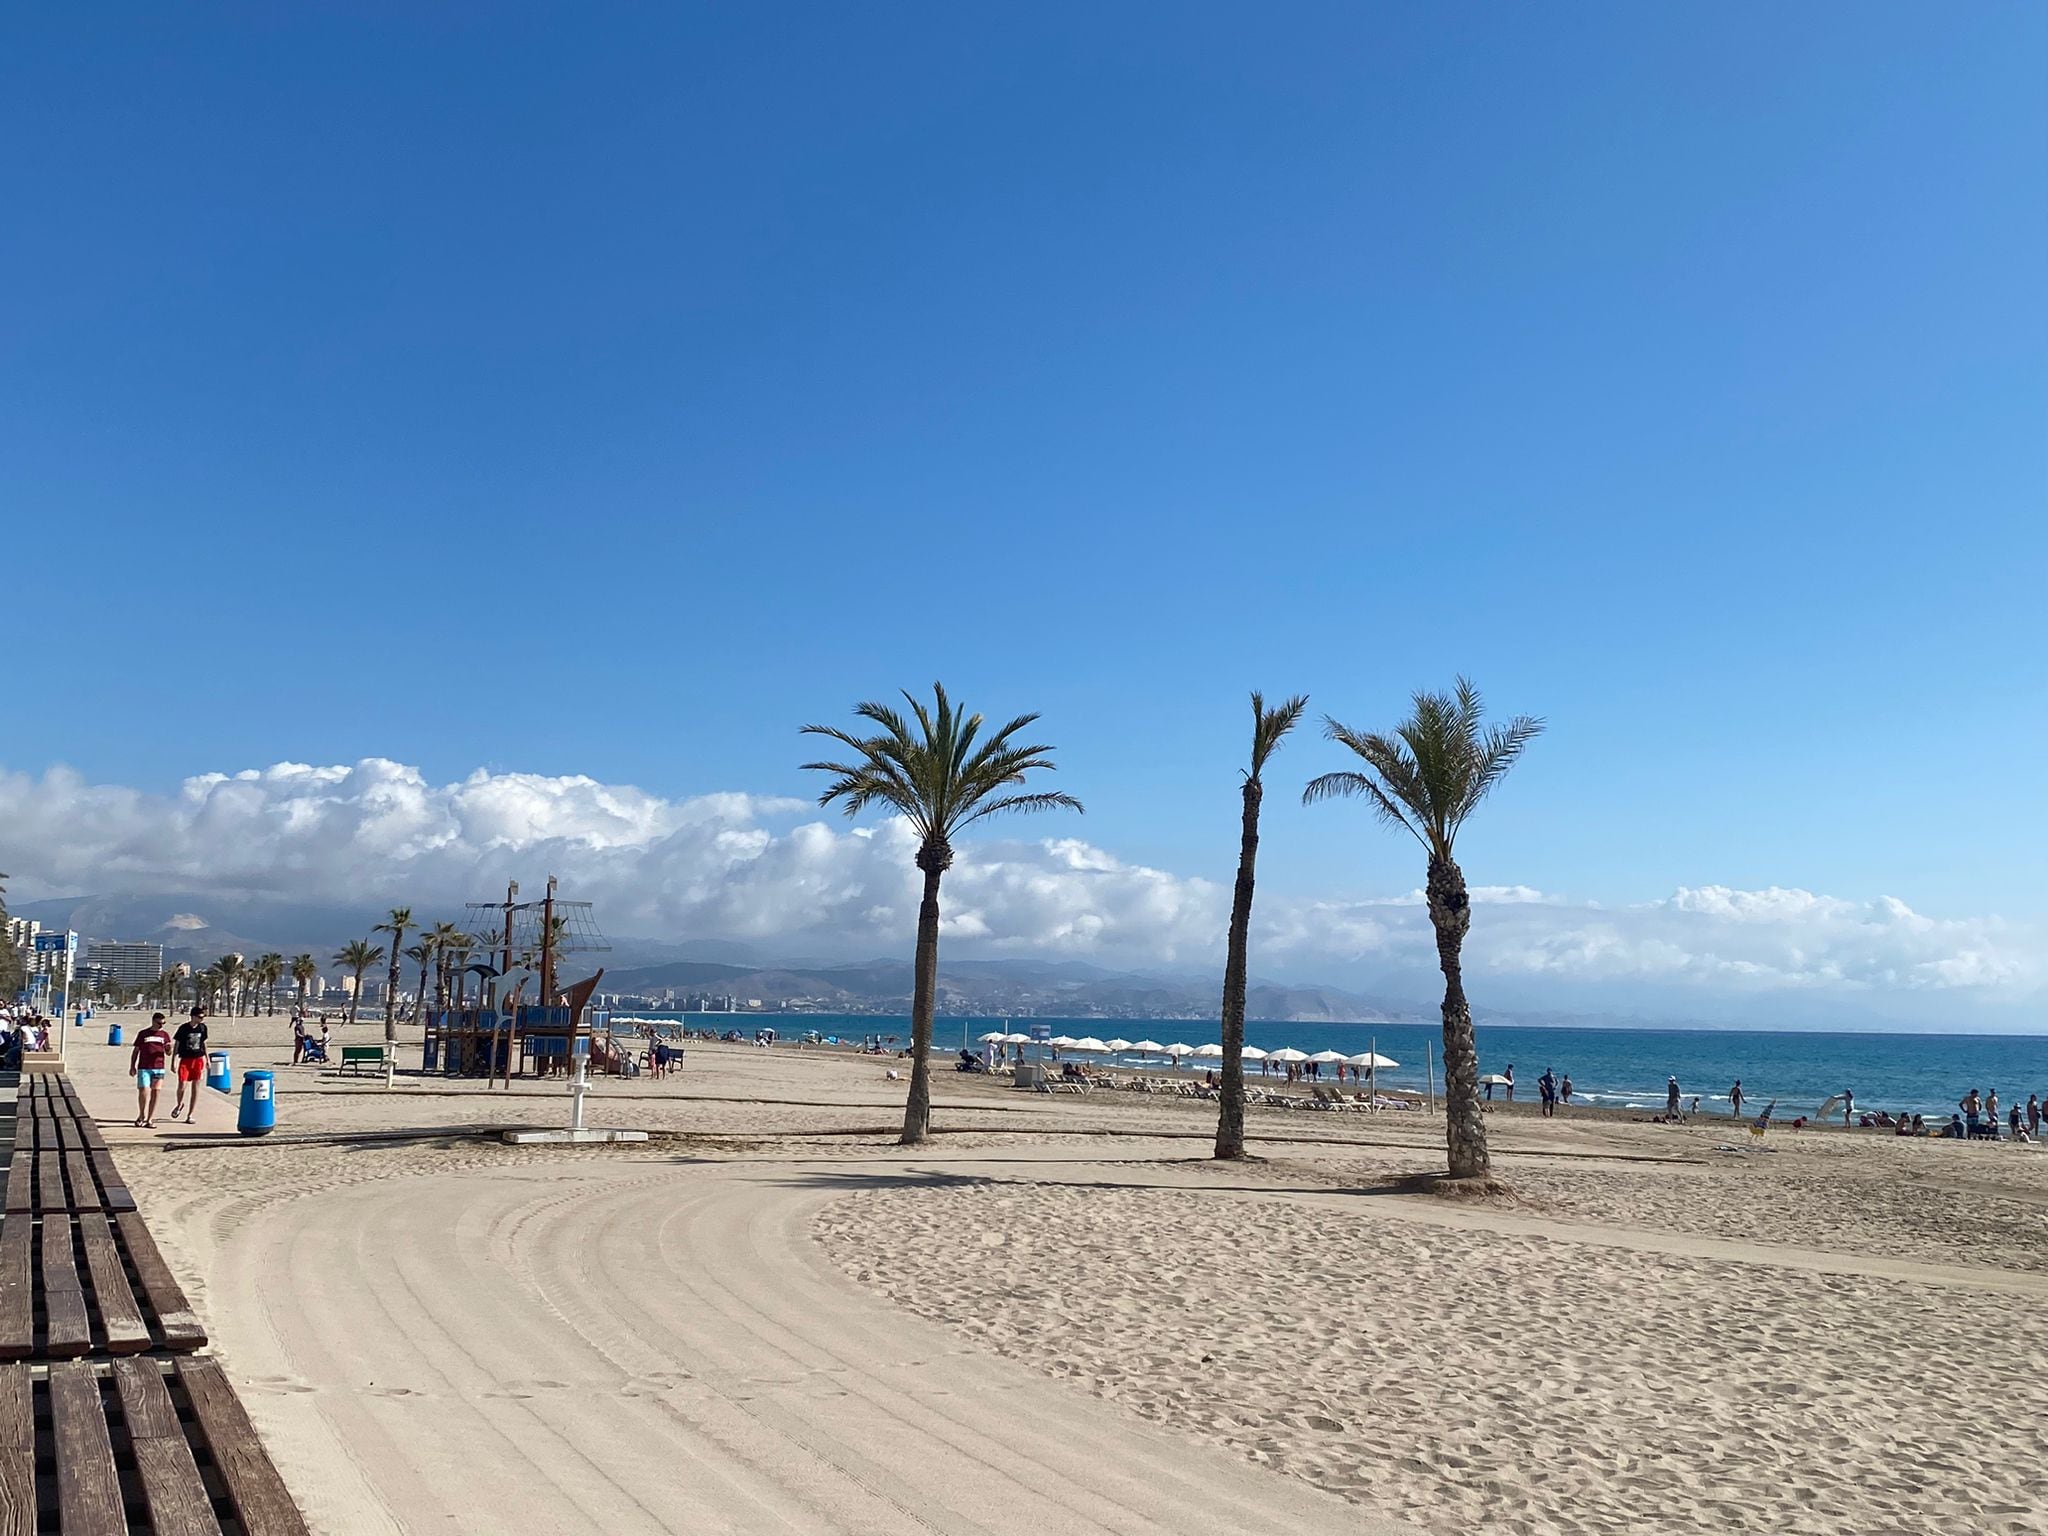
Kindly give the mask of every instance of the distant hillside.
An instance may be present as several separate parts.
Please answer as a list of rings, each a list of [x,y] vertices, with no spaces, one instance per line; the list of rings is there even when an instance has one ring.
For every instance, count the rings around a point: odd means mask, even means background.
[[[941,962],[938,989],[941,1012],[1089,1017],[1215,1018],[1221,1013],[1218,981],[1170,978],[1114,971],[1068,962],[962,960]],[[909,1011],[914,974],[908,961],[880,960],[857,964],[747,967],[701,962],[684,962],[607,971],[604,988],[651,998],[669,992],[727,994],[771,1006],[800,1005],[825,1011],[903,1013]],[[1262,1020],[1305,1022],[1396,1022],[1405,1015],[1333,988],[1255,983],[1248,989],[1248,1013]]]

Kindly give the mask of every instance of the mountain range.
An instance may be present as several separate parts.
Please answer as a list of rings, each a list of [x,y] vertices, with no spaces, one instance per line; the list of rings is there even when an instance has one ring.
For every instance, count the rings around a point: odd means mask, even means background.
[[[773,1007],[799,1003],[830,1012],[908,1013],[913,971],[907,959],[855,961],[763,955],[735,942],[614,938],[608,953],[570,958],[564,973],[573,977],[605,964],[604,990],[655,999],[669,993],[727,995]],[[206,966],[225,953],[310,952],[331,972],[336,948],[367,933],[382,913],[330,905],[191,893],[156,896],[93,896],[22,903],[14,914],[95,938],[160,942],[167,962]],[[946,1013],[1041,1015],[1058,1017],[1213,1018],[1220,1012],[1220,976],[1197,971],[1178,974],[1116,970],[1070,960],[950,958],[942,955],[939,983],[940,1008]],[[1263,1021],[1396,1023],[1427,1015],[1415,1009],[1326,986],[1254,980],[1248,991],[1248,1013]]]

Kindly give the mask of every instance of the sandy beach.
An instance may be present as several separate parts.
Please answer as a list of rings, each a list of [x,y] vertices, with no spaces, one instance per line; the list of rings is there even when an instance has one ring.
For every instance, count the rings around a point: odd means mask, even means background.
[[[825,1052],[694,1044],[679,1078],[599,1086],[590,1119],[657,1133],[645,1146],[564,1150],[502,1146],[486,1130],[562,1122],[561,1087],[519,1084],[511,1094],[401,1077],[398,1089],[289,1067],[283,1018],[215,1021],[237,1068],[278,1067],[280,1131],[263,1142],[233,1136],[234,1105],[209,1094],[197,1126],[134,1130],[123,1050],[75,1037],[70,1065],[285,1477],[319,1531],[1553,1532],[2048,1529],[2048,1480],[2027,1377],[2048,1354],[2048,1160],[2030,1149],[1775,1131],[1759,1150],[1725,1122],[1672,1128],[1611,1117],[1494,1116],[1497,1165],[1517,1199],[1453,1204],[1407,1182],[1440,1165],[1441,1122],[1427,1116],[1253,1112],[1256,1163],[1222,1168],[1205,1160],[1212,1106],[1137,1094],[1038,1097],[940,1072],[936,1144],[911,1154],[890,1146],[901,1100],[882,1063]]]

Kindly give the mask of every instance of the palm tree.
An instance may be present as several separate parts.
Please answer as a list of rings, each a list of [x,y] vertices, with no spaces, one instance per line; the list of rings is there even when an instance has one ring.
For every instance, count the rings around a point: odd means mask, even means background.
[[[381,946],[374,946],[366,940],[357,940],[343,946],[335,958],[335,963],[352,972],[354,979],[347,1022],[351,1027],[357,1020],[363,977],[368,968],[382,960],[385,953]]]
[[[388,933],[392,936],[386,994],[384,1000],[384,1029],[388,1055],[396,1040],[395,1012],[397,1003],[401,950],[407,930],[414,926],[411,910],[407,907],[392,908],[385,921],[374,926],[372,931]]]
[[[247,968],[243,956],[238,953],[230,953],[217,960],[212,968],[227,1012],[231,1015],[237,1011],[238,989],[246,982]]]
[[[259,985],[264,989],[265,999],[264,1013],[268,1016],[275,1016],[275,990],[284,973],[285,967],[284,957],[278,952],[268,952],[258,958],[254,968],[254,975]]]
[[[318,965],[311,953],[301,953],[289,962],[289,971],[296,987],[298,1009],[303,1016],[307,1005],[309,986],[318,977]]]
[[[434,962],[436,946],[432,933],[423,933],[418,942],[406,949],[405,956],[419,965],[420,977],[418,988],[419,1008],[424,1008],[428,973]]]
[[[1468,679],[1459,677],[1453,693],[1415,692],[1410,715],[1391,736],[1355,731],[1326,716],[1325,736],[1353,751],[1366,765],[1365,771],[1340,771],[1319,776],[1304,789],[1304,804],[1339,796],[1363,796],[1382,820],[1410,832],[1428,852],[1426,897],[1445,985],[1442,1020],[1449,1173],[1456,1179],[1488,1177],[1489,1160],[1478,1088],[1478,1063],[1470,1010],[1462,984],[1461,947],[1471,921],[1465,876],[1453,857],[1458,830],[1544,728],[1541,718],[1521,716],[1485,727],[1480,693]]]
[[[167,1011],[174,1009],[183,980],[183,975],[179,967],[173,966],[162,972],[154,985],[155,998],[159,1005]]]
[[[1263,790],[1261,771],[1283,739],[1298,723],[1307,703],[1306,696],[1293,696],[1269,711],[1260,692],[1251,693],[1254,728],[1250,769],[1241,787],[1242,806],[1240,856],[1231,915],[1221,1011],[1223,1057],[1221,1098],[1214,1155],[1218,1160],[1244,1157],[1245,1094],[1243,1064],[1248,958],[1248,931],[1253,898]]]
[[[857,704],[855,715],[880,727],[880,733],[862,738],[832,726],[806,725],[802,733],[823,735],[852,750],[852,762],[811,762],[802,766],[836,776],[820,797],[821,806],[840,801],[849,818],[871,805],[885,806],[908,820],[920,839],[915,864],[924,876],[915,950],[911,1078],[900,1145],[920,1145],[929,1138],[929,1053],[935,1004],[941,878],[953,861],[952,837],[977,820],[1001,812],[1083,808],[1078,800],[1064,793],[1007,793],[1033,770],[1053,771],[1049,745],[1014,746],[1013,737],[1039,717],[1035,714],[1020,715],[977,745],[984,717],[965,715],[951,703],[942,685],[936,684],[933,708],[905,693],[917,727],[915,732],[899,713],[878,701]]]
[[[449,974],[451,964],[468,938],[458,924],[450,922],[441,922],[436,924],[427,937],[432,943],[436,958],[436,1005],[445,1009],[449,1003]]]

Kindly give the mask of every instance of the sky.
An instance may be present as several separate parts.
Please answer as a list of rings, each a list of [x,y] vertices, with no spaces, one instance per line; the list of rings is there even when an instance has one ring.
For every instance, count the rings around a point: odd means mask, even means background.
[[[959,949],[1219,964],[1251,689],[1311,695],[1311,720],[1271,769],[1255,970],[1372,983],[1418,941],[1418,851],[1352,805],[1298,806],[1298,784],[1343,762],[1314,722],[1391,725],[1412,690],[1471,674],[1499,712],[1542,714],[1549,729],[1460,841],[1472,882],[1499,893],[1474,929],[1479,966],[1514,996],[1769,1019],[1797,1004],[2004,1024],[2044,1002],[2042,578],[2048,570],[2048,15],[2035,6],[1656,6],[408,6],[16,7],[0,36],[0,502],[19,602],[50,602],[14,641],[22,664],[72,690],[0,742],[0,859],[18,896],[225,885],[331,895],[415,882],[451,899],[507,861],[575,869],[632,927],[842,950],[908,949],[893,831],[820,819],[798,726],[934,678],[996,717],[1034,709],[1087,816],[1011,822],[962,860]]]

